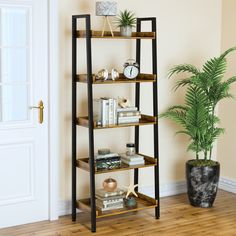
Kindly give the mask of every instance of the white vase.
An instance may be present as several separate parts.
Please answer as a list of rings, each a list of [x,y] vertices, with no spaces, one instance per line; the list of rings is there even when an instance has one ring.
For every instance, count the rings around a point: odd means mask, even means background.
[[[131,37],[132,35],[132,26],[121,26],[120,28],[120,32],[121,36],[127,37]]]

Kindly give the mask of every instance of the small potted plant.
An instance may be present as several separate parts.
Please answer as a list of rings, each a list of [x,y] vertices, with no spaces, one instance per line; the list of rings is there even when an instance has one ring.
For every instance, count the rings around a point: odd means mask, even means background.
[[[188,197],[191,205],[199,207],[211,207],[215,199],[217,193],[220,170],[220,163],[216,161],[212,160],[212,154],[213,144],[224,130],[223,128],[218,127],[219,119],[216,115],[216,109],[217,105],[221,100],[233,97],[229,92],[231,85],[236,82],[236,75],[224,81],[224,76],[227,64],[226,57],[229,53],[236,50],[236,46],[229,49],[219,56],[211,59],[204,64],[202,70],[200,70],[194,66],[189,64],[183,64],[175,66],[170,72],[170,76],[184,72],[190,73],[189,77],[176,82],[176,89],[180,87],[187,86],[187,91],[185,97],[185,104],[170,107],[167,111],[161,114],[160,117],[168,118],[179,124],[183,128],[176,133],[188,135],[190,142],[187,150],[192,150],[195,154],[195,159],[186,162],[186,174]]]
[[[118,26],[119,28],[120,26],[120,32],[121,36],[127,37],[131,37],[132,35],[132,28],[135,27],[136,23],[136,18],[134,13],[130,11],[126,10],[122,11],[124,12],[121,11],[119,15],[116,18],[116,22]]]

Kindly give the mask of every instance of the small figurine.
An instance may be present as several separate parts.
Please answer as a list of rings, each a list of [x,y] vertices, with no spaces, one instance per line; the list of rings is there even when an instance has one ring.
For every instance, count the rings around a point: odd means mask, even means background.
[[[123,97],[122,98],[118,97],[118,105],[122,108],[130,107],[131,106],[130,103],[129,99],[127,99]]]
[[[117,182],[116,180],[112,178],[107,178],[109,179],[105,179],[103,182],[103,187],[107,192],[111,192],[115,191],[115,190],[117,187]]]

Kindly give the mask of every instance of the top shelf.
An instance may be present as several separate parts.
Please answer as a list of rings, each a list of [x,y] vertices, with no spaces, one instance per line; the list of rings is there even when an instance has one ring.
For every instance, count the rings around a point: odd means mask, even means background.
[[[125,37],[120,35],[120,32],[116,31],[112,33],[114,33],[114,37],[113,38],[110,31],[106,31],[104,32],[104,36],[102,36],[102,31],[97,31],[91,30],[91,36],[92,38],[109,39],[155,39],[155,32],[133,32],[131,37]],[[86,36],[86,31],[84,30],[80,30],[78,31],[77,32],[77,38],[85,38]]]

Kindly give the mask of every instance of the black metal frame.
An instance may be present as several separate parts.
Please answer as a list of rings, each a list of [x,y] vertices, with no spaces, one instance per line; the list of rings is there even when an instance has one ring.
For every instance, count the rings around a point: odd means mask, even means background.
[[[76,221],[76,153],[77,149],[76,146],[77,136],[76,124],[77,112],[76,108],[77,90],[76,85],[77,63],[77,19],[84,19],[86,24],[86,43],[87,65],[87,74],[88,82],[87,84],[88,100],[89,134],[90,180],[90,194],[91,216],[91,231],[96,233],[96,216],[95,193],[95,179],[94,156],[94,133],[93,110],[93,94],[92,71],[91,35],[91,25],[89,13],[84,15],[76,15],[72,16],[72,220]],[[158,149],[158,127],[157,123],[153,125],[154,133],[154,158],[156,159],[158,164],[154,167],[155,175],[154,179],[155,185],[155,198],[158,202],[158,205],[155,209],[155,217],[160,218],[159,184],[159,172]],[[153,74],[157,75],[157,47],[156,36],[152,41],[152,60]],[[154,117],[157,117],[158,107],[158,100],[157,79],[153,84],[153,113]],[[137,32],[141,32],[141,23],[144,21],[151,21],[152,27],[152,32],[156,33],[156,18],[151,17],[149,18],[137,18]],[[136,83],[135,88],[135,104],[140,110],[140,83]],[[136,60],[140,66],[141,50],[141,39],[136,39]],[[137,152],[139,151],[139,126],[135,126],[135,144]],[[134,169],[134,184],[138,184],[138,169]]]

